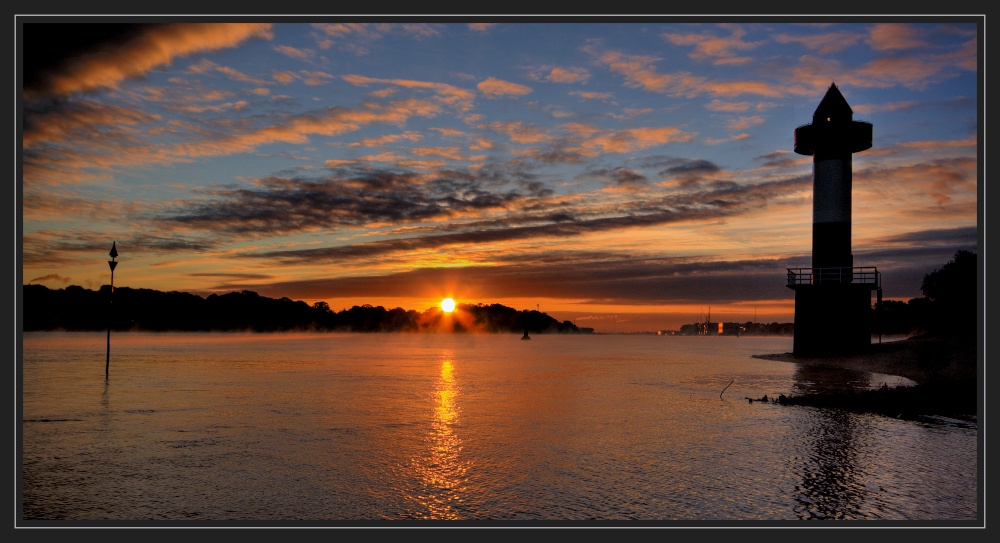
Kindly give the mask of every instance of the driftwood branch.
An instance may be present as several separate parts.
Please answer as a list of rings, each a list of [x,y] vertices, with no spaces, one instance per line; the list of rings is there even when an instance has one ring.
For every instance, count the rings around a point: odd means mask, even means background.
[[[725,390],[729,388],[729,387],[735,380],[734,378],[720,393],[720,399],[722,399],[722,395],[725,391]]]

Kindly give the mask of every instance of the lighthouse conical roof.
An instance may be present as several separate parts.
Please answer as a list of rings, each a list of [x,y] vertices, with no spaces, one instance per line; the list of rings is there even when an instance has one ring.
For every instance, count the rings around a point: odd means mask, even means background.
[[[835,84],[831,85],[814,113],[814,121],[819,119],[826,120],[826,118],[844,120],[852,120],[853,111]]]

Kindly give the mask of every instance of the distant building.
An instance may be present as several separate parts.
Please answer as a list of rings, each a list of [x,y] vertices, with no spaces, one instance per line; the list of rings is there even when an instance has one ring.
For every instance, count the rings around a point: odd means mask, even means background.
[[[723,323],[720,323],[720,335],[740,335],[741,331],[741,327],[740,323],[734,322],[727,322]]]

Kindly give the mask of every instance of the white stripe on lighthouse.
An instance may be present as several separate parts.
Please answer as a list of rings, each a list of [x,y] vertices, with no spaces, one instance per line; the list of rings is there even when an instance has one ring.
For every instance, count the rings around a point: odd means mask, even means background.
[[[830,223],[851,222],[851,201],[852,167],[851,154],[844,157],[814,160],[813,215],[813,223]]]

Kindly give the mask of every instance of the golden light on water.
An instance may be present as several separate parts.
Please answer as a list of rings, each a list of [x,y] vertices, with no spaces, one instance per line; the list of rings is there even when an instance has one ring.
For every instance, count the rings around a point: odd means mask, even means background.
[[[442,300],[441,305],[442,310],[447,313],[451,313],[455,308],[455,301],[450,297]]]
[[[456,519],[460,517],[454,507],[461,504],[465,477],[468,467],[467,462],[460,459],[462,441],[454,432],[453,426],[457,423],[459,411],[456,402],[458,391],[453,373],[453,362],[446,358],[442,364],[436,392],[434,415],[428,436],[429,456],[418,464],[418,471],[424,484],[423,492],[417,498],[427,510],[426,518],[445,519]]]

